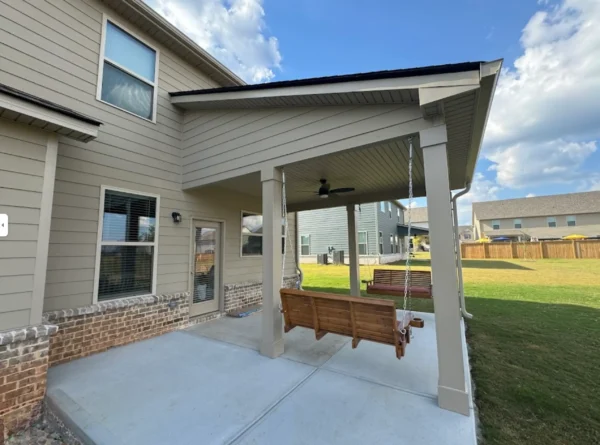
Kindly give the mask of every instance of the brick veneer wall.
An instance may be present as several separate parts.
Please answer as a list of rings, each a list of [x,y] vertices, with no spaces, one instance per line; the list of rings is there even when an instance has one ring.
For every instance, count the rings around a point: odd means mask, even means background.
[[[11,331],[0,332],[0,417],[4,426],[3,438],[16,431],[26,428],[41,416],[42,401],[46,391],[46,378],[48,362],[49,338],[57,332],[58,327],[49,325],[37,325]]]
[[[224,285],[224,309],[226,313],[243,307],[258,304],[262,304],[262,282],[254,281],[241,283],[229,284]],[[284,287],[289,288],[295,287],[297,283],[298,278],[296,275],[285,277],[284,282]]]
[[[103,302],[86,307],[44,313],[44,321],[58,326],[58,332],[50,341],[49,362],[50,366],[104,351],[115,346],[123,345],[159,335],[187,326],[189,319],[189,292],[170,295],[135,297]]]

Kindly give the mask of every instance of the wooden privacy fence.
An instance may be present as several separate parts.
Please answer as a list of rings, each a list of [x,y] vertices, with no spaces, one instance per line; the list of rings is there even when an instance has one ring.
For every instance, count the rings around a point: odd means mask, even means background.
[[[591,240],[571,240],[528,242],[461,243],[461,254],[463,259],[577,259],[600,259],[600,239],[595,239]]]

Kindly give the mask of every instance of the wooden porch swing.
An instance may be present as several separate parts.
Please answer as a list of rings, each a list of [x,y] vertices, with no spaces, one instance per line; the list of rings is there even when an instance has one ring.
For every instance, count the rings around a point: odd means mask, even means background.
[[[414,317],[410,309],[410,302],[413,290],[415,295],[431,294],[431,275],[427,284],[420,290],[411,288],[408,284],[412,276],[410,266],[410,255],[407,256],[405,271],[397,270],[376,270],[374,280],[367,283],[367,292],[377,290],[372,286],[388,286],[382,294],[389,295],[402,295],[404,300],[401,320],[397,320],[395,301],[308,291],[301,290],[301,280],[298,284],[298,289],[283,288],[283,272],[288,243],[284,243],[282,270],[281,304],[280,309],[283,314],[285,323],[284,329],[286,333],[298,326],[314,330],[316,340],[321,340],[328,332],[352,337],[352,348],[356,348],[361,340],[365,340],[394,345],[398,360],[405,355],[406,347],[410,342],[412,327],[421,328],[425,325],[423,319]],[[284,232],[284,238],[288,238],[286,193],[285,186],[285,171],[282,175],[282,189]],[[409,210],[413,197],[412,176],[413,150],[412,137],[409,141]],[[417,272],[418,282],[426,283],[427,277]],[[410,237],[411,224],[409,211],[408,237]],[[399,283],[403,283],[401,294]],[[293,248],[291,240],[289,245]]]
[[[432,298],[432,285],[431,272],[427,271],[410,271],[408,275],[406,270],[390,269],[375,269],[372,280],[362,280],[366,285],[366,290],[368,294],[374,294],[396,296],[403,296],[406,289],[413,298]]]

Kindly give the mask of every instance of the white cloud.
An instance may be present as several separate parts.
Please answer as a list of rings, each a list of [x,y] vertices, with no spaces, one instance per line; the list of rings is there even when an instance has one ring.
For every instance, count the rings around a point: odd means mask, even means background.
[[[532,193],[528,193],[526,196],[526,198],[529,198],[536,197],[536,194]]]
[[[516,143],[507,147],[498,148],[486,154],[487,159],[495,163],[489,168],[496,171],[496,178],[499,185],[511,188],[520,188],[532,186],[537,186],[549,183],[573,183],[581,178],[580,168],[588,157],[597,150],[596,142],[569,142],[559,139],[548,142],[530,143],[526,142]]]
[[[262,0],[146,0],[153,8],[197,43],[247,82],[255,83],[269,81],[275,76],[275,70],[280,69],[282,57],[276,37],[267,35]]]
[[[547,183],[564,183],[573,181],[581,174],[579,169],[587,158],[596,150],[596,139],[600,138],[598,119],[600,112],[600,34],[600,2],[596,0],[566,0],[558,6],[548,6],[548,2],[538,2],[547,8],[535,14],[523,30],[521,41],[524,52],[515,62],[513,67],[504,69],[499,81],[486,134],[483,156],[494,163],[492,169],[496,171],[498,184],[508,187],[522,187]]]

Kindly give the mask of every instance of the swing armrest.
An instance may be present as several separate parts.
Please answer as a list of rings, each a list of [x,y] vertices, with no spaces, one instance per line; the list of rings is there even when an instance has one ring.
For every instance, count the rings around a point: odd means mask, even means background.
[[[368,285],[373,284],[373,280],[361,280],[361,283],[367,284]]]

